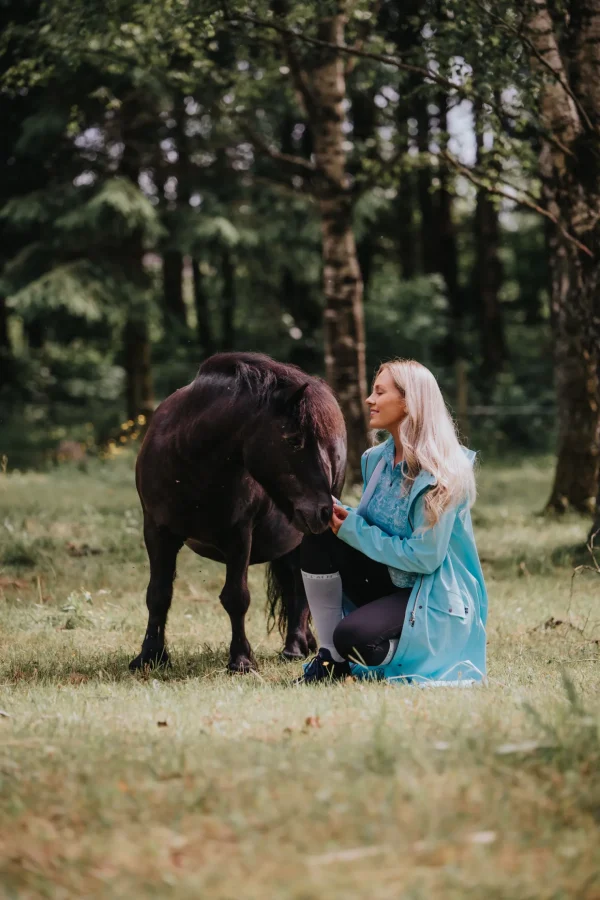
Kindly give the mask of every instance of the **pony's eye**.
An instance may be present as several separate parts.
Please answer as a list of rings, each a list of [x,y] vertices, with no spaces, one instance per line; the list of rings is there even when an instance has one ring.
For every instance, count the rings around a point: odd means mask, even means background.
[[[302,438],[298,435],[293,434],[291,435],[284,435],[285,440],[292,448],[296,450],[301,449],[303,445]]]

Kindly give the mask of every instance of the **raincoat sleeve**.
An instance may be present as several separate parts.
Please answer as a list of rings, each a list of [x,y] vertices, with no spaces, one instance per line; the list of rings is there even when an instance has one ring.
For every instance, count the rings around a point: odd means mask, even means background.
[[[429,574],[435,571],[441,564],[446,555],[457,512],[456,507],[447,510],[433,528],[427,525],[424,509],[424,496],[420,495],[415,504],[415,533],[409,538],[389,535],[377,526],[372,526],[354,510],[349,510],[349,514],[338,531],[338,537],[373,560],[410,573]]]

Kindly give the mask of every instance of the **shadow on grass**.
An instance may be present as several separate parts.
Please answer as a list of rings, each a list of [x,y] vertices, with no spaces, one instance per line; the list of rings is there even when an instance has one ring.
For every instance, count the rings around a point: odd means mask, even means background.
[[[16,685],[21,683],[72,686],[93,683],[100,684],[128,682],[132,684],[154,680],[166,682],[176,682],[197,679],[213,680],[225,676],[252,680],[268,676],[269,681],[288,681],[292,679],[294,670],[278,653],[256,654],[258,672],[245,675],[231,675],[227,669],[228,649],[223,645],[215,647],[207,644],[198,652],[183,650],[171,651],[171,665],[167,667],[147,668],[140,672],[133,673],[129,671],[129,663],[134,654],[124,652],[93,654],[78,653],[66,659],[56,656],[41,657],[37,654],[28,655],[23,651],[7,656],[0,668],[0,683]]]
[[[587,565],[594,566],[593,557],[585,544],[581,543],[562,545],[554,548],[550,555],[550,560],[554,566],[573,569],[582,565]]]
[[[487,572],[497,577],[551,575],[558,569],[566,570],[569,574],[578,566],[593,566],[593,560],[589,551],[584,543],[559,545],[550,551],[541,553],[533,549],[530,553],[526,549],[496,557],[482,553],[481,561]],[[598,558],[600,563],[600,554]]]

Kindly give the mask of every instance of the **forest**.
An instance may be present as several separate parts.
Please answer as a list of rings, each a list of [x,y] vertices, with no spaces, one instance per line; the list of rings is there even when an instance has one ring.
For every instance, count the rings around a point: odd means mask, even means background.
[[[10,469],[46,466],[65,456],[113,453],[140,433],[158,401],[193,378],[200,361],[220,349],[260,350],[325,377],[338,394],[348,425],[350,472],[367,440],[363,399],[378,363],[395,356],[416,358],[434,370],[466,442],[491,456],[532,451],[557,452],[556,479],[546,506],[592,513],[596,507],[598,414],[597,339],[600,78],[598,74],[599,3],[557,0],[525,2],[308,2],[87,2],[3,0],[0,165],[0,319],[2,451]]]
[[[14,898],[147,898],[418,900],[598,900],[600,879],[600,559],[594,547],[600,527],[600,0],[61,0],[0,0],[0,896]],[[261,352],[325,379],[337,394],[348,431],[348,467],[342,502],[353,512],[361,500],[359,457],[372,441],[364,404],[380,362],[398,357],[417,359],[435,374],[464,443],[478,452],[476,504],[457,515],[444,561],[421,569],[400,631],[386,630],[403,664],[411,641],[437,659],[432,634],[475,633],[485,661],[481,684],[472,682],[472,651],[438,680],[403,670],[397,678],[324,677],[308,684],[307,672],[321,657],[322,630],[310,602],[319,650],[310,663],[282,654],[286,634],[273,627],[273,580],[250,553],[195,555],[177,533],[162,547],[135,490],[134,467],[142,439],[161,400],[192,380],[208,356],[229,350]],[[228,506],[216,474],[211,481],[192,454],[188,483],[166,465],[165,490],[197,509],[206,484],[211,525]],[[478,575],[463,592],[443,567],[472,522],[477,548],[461,554]],[[245,608],[253,665],[232,668],[229,640],[243,631]],[[161,655],[133,660],[153,627]],[[296,569],[292,608],[308,617]],[[440,575],[443,604],[421,589]],[[233,507],[248,512],[234,481]],[[269,535],[271,551],[282,533],[281,520]]]

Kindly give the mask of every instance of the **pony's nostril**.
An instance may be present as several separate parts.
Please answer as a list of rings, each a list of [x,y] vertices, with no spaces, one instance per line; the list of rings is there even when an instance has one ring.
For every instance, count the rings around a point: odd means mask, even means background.
[[[320,514],[321,519],[324,523],[330,521],[331,515],[330,509],[328,505],[326,505],[321,507]]]

